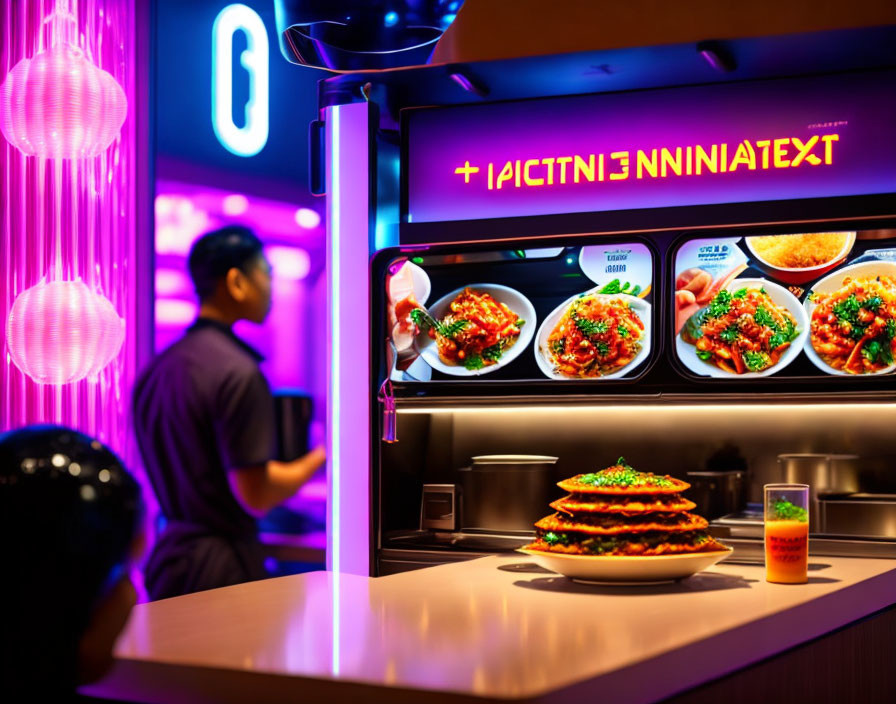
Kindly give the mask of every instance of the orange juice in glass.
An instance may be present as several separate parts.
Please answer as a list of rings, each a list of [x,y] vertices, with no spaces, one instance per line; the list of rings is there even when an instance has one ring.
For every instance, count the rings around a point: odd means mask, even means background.
[[[766,581],[775,583],[796,584],[807,582],[809,520],[808,513],[809,486],[804,484],[769,484],[764,486],[765,502],[765,547]]]

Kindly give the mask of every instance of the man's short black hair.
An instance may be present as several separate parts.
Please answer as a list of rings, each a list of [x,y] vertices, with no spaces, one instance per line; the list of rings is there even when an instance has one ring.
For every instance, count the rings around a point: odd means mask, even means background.
[[[200,301],[204,300],[213,294],[218,283],[232,267],[246,272],[249,264],[262,253],[263,245],[256,235],[248,228],[236,225],[230,225],[205,234],[194,243],[191,249],[188,263],[190,274]]]

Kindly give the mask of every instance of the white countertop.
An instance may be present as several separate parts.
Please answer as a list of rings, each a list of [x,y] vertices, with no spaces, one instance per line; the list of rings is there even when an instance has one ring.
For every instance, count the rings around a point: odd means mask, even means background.
[[[296,701],[296,697],[363,696],[368,700],[420,702],[424,690],[428,701],[467,701],[484,698],[574,701],[599,691],[606,702],[646,702],[669,696],[819,636],[896,602],[896,561],[813,556],[807,585],[777,585],[764,582],[764,567],[723,563],[680,583],[661,586],[599,587],[580,585],[551,573],[535,571],[525,556],[483,558],[377,578],[317,572],[236,586],[137,606],[116,650],[117,666],[103,682],[86,690],[93,695],[148,701]]]

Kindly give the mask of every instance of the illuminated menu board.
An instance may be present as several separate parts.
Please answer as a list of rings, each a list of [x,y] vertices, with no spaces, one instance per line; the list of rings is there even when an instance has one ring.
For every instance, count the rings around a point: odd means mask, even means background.
[[[404,125],[404,208],[406,221],[414,223],[838,196],[896,192],[896,73],[880,72],[872,74],[816,77],[594,95],[408,111]]]
[[[800,380],[814,388],[832,388],[839,383],[891,384],[896,370],[896,229],[778,233],[763,231],[709,236],[670,232],[657,238],[573,236],[558,246],[527,249],[464,250],[446,249],[411,255],[395,250],[384,252],[383,320],[391,352],[389,378],[404,382],[542,382],[558,389],[574,382],[596,392],[603,388],[693,389],[694,385],[769,384]],[[672,270],[663,274],[666,261]]]

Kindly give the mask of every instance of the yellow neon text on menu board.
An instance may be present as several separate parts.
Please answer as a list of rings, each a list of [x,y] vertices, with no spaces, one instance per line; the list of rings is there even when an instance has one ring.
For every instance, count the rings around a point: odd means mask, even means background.
[[[839,141],[839,134],[814,135],[806,139],[788,137],[753,141],[745,139],[736,144],[691,145],[645,150],[623,150],[597,154],[557,156],[510,160],[503,163],[488,162],[484,168],[468,160],[453,172],[463,177],[465,184],[478,184],[477,179],[486,178],[488,190],[500,190],[506,187],[520,188],[636,179],[693,176],[735,172],[739,169],[758,171],[834,164],[834,144]]]

